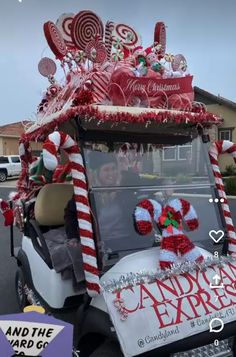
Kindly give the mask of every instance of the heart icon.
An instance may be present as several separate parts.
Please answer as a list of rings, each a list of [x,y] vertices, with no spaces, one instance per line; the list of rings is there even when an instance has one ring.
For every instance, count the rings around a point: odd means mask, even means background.
[[[221,240],[224,235],[224,231],[220,230],[216,231],[215,230],[211,230],[209,233],[210,238],[216,243],[217,243]]]

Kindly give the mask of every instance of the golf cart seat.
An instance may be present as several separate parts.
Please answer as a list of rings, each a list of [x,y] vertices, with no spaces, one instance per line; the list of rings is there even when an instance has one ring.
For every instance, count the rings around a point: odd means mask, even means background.
[[[69,184],[59,183],[57,184],[47,184],[41,189],[36,199],[35,206],[35,219],[32,219],[28,222],[31,228],[29,231],[29,235],[23,237],[22,244],[22,249],[27,258],[34,288],[49,306],[56,308],[62,308],[71,304],[71,301],[76,303],[76,297],[85,293],[85,285],[83,281],[76,288],[72,278],[68,278],[64,279],[61,273],[58,273],[53,267],[51,258],[45,238],[47,231],[64,226],[64,210],[68,202],[71,198],[73,194],[73,185]]]
[[[66,206],[68,202],[71,198],[73,194],[73,185],[69,184],[61,183],[56,184],[48,184],[43,187],[39,192],[34,207],[35,219],[31,219],[30,222],[31,229],[30,230],[30,237],[32,240],[33,245],[35,249],[48,266],[48,267],[52,269],[52,263],[51,259],[43,233],[44,233],[51,229],[65,225],[64,224],[64,211]]]
[[[35,218],[39,225],[46,226],[57,226],[64,225],[64,210],[68,202],[71,198],[73,194],[73,185],[64,183],[58,183],[56,184],[48,184],[43,187],[40,191],[37,197],[35,204]]]

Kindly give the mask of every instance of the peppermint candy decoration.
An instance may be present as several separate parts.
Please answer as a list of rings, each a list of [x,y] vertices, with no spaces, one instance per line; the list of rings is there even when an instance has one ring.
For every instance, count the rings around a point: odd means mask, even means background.
[[[112,60],[116,62],[119,61],[123,60],[124,56],[124,52],[121,50],[117,50],[116,52],[112,53]]]
[[[107,57],[107,52],[105,47],[99,35],[97,38],[90,41],[87,45],[85,49],[86,54],[88,58],[89,59],[94,62],[99,63],[103,63],[106,61]]]
[[[157,22],[155,27],[154,34],[154,43],[157,43],[162,46],[161,47],[159,53],[159,59],[163,58],[165,54],[166,50],[166,28],[164,22]]]
[[[45,57],[41,59],[38,64],[38,69],[40,74],[45,77],[53,76],[56,72],[57,68],[55,62],[51,59],[47,57]]]
[[[177,71],[179,70],[186,71],[187,67],[187,63],[185,57],[181,54],[177,54],[177,56],[176,54],[172,60],[171,66],[172,66],[173,71]]]
[[[87,10],[88,11],[82,11],[77,14],[74,18],[72,22],[71,34],[73,42],[77,48],[84,50],[89,42],[98,35],[100,35],[102,39],[104,30],[102,21],[101,20],[96,14],[91,11]]]
[[[74,48],[74,44],[71,36],[71,32],[72,22],[75,15],[72,13],[65,13],[60,16],[57,21],[56,24],[66,44],[69,48]]]
[[[115,24],[112,33],[113,42],[119,40],[122,42],[123,46],[127,48],[128,49],[133,49],[136,47],[141,45],[141,38],[135,30],[129,26],[124,24]]]
[[[84,63],[86,61],[87,57],[86,53],[84,51],[80,50],[78,51],[77,51],[74,57],[75,62],[78,63]]]
[[[63,38],[59,30],[55,24],[51,21],[49,21],[44,24],[44,33],[49,46],[52,51],[58,59],[62,60],[65,55],[67,54],[67,50],[64,39]]]

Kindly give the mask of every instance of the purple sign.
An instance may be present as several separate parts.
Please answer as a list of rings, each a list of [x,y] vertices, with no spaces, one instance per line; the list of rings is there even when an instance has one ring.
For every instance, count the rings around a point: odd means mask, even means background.
[[[58,320],[53,317],[35,312],[26,312],[28,313],[0,316],[0,345],[1,357],[11,357],[19,355],[31,357],[35,356],[42,357],[50,357],[54,356],[61,357],[72,357],[73,335],[73,326],[63,321]]]

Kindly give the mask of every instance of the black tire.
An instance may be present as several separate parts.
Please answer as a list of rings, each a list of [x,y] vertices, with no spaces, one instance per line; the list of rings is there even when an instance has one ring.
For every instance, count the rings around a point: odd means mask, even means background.
[[[5,182],[7,179],[7,172],[4,170],[0,170],[0,182]]]
[[[19,267],[16,272],[15,281],[15,285],[17,300],[19,306],[22,312],[27,305],[29,305],[26,294],[25,295],[25,290],[24,290],[26,283],[24,275],[22,268]]]
[[[89,357],[124,357],[123,353],[122,353],[118,344],[119,343],[117,343],[113,341],[107,340],[97,348]]]

